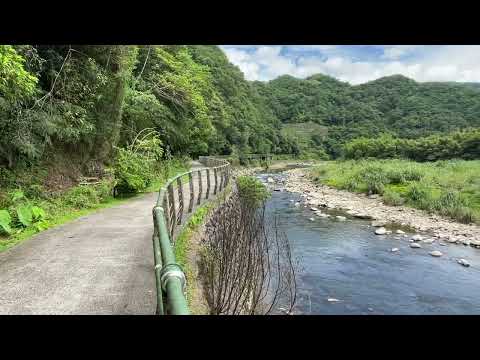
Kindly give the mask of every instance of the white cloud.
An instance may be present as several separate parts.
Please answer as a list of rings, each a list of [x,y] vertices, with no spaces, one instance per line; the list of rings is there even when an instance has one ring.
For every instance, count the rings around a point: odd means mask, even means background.
[[[415,51],[424,46],[422,45],[396,45],[392,46],[384,46],[384,51],[382,56],[380,56],[384,59],[390,60],[394,60],[398,59]]]
[[[289,45],[288,48],[293,51],[325,51],[323,52],[336,50],[339,47],[336,45]]]
[[[222,46],[230,61],[239,67],[249,80],[270,80],[281,75],[287,74],[302,78],[318,73],[323,73],[354,84],[362,83],[386,76],[397,74],[401,74],[419,81],[465,81],[480,82],[480,46],[434,46],[422,45],[377,46],[383,50],[373,58],[369,56],[363,56],[364,60],[356,60],[362,58],[362,54],[349,53],[342,51],[342,46],[323,45],[301,46],[247,46],[243,47],[235,46]]]
[[[238,66],[248,80],[269,80],[283,74],[295,75],[296,66],[293,60],[281,55],[282,46],[260,46],[252,51],[248,51],[236,48],[224,47],[223,49],[230,61],[234,64]]]

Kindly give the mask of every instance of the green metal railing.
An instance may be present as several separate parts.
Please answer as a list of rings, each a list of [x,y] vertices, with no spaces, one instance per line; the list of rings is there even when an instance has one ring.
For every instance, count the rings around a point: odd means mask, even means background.
[[[176,176],[168,180],[164,187],[160,189],[156,205],[153,209],[153,218],[154,226],[153,243],[157,297],[156,315],[188,315],[189,311],[186,298],[186,278],[182,268],[176,261],[174,251],[175,238],[184,222],[184,216],[193,212],[194,205],[198,205],[209,199],[213,185],[212,196],[223,191],[228,184],[231,174],[231,169],[229,161],[207,157],[200,157],[199,161],[207,167],[192,170]],[[181,180],[188,175],[189,198],[185,200],[184,184]],[[205,193],[202,191],[206,184]]]

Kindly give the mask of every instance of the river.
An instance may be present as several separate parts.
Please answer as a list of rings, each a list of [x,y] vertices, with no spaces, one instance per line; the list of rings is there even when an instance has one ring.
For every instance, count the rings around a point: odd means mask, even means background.
[[[293,253],[299,264],[297,271],[297,302],[294,310],[295,314],[349,315],[374,314],[480,314],[480,250],[467,246],[451,244],[441,246],[436,242],[432,244],[423,244],[421,249],[411,249],[409,240],[414,233],[407,233],[408,237],[396,235],[375,235],[369,220],[349,218],[345,221],[338,220],[333,216],[329,218],[318,217],[306,206],[294,207],[295,202],[303,200],[300,195],[283,191],[274,191],[267,203],[267,215],[277,215],[281,227],[288,237]],[[283,177],[282,173],[261,173],[256,176],[265,182],[268,176],[281,181]],[[456,262],[458,258],[467,259],[471,266],[465,268]],[[443,257],[434,257],[428,254],[433,250],[438,250],[443,253]],[[398,248],[397,252],[391,252],[391,248]]]

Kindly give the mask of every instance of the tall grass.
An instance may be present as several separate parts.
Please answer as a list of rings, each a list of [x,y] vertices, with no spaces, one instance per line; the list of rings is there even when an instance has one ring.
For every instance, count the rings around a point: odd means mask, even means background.
[[[316,181],[341,189],[345,189],[349,191],[383,195],[383,201],[387,204],[396,206],[405,205],[450,217],[463,223],[480,222],[480,161],[450,160],[425,163],[418,163],[406,160],[361,160],[357,161],[344,161],[326,162],[312,169],[312,175]]]

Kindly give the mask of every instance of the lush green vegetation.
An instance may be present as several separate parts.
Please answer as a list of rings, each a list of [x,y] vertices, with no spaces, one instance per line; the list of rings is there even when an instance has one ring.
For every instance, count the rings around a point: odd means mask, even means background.
[[[396,206],[403,204],[449,217],[465,223],[473,222],[480,223],[480,161],[453,160],[421,163],[405,160],[352,160],[346,161],[325,162],[313,169],[312,174],[314,180],[334,187],[351,191],[375,194],[382,194],[385,203]]]
[[[175,155],[229,154],[239,152],[288,152],[290,144],[280,133],[280,123],[251,83],[245,81],[238,68],[229,63],[222,51],[214,46],[75,46],[16,46],[2,45],[0,49],[0,127],[0,164],[13,168],[51,157],[53,153],[65,153],[74,152],[83,161],[107,162],[116,151],[114,147],[129,144],[142,129],[151,128],[156,130],[162,143],[166,145],[166,152]]]
[[[42,181],[41,175],[30,176],[26,178],[20,178],[13,185],[23,184],[23,188],[2,188],[0,195],[0,252],[10,247],[40,231],[59,225],[100,209],[116,205],[129,199],[134,193],[126,194],[120,197],[114,197],[114,189],[117,182],[114,177],[107,177],[93,184],[76,185],[65,190],[52,192],[35,183],[29,184],[30,179]],[[154,172],[147,175],[151,178],[155,177],[149,188],[145,188],[144,191],[157,191],[166,180],[176,174],[186,170],[185,163],[177,159],[172,159],[161,163]]]
[[[350,159],[371,158],[406,158],[418,161],[430,161],[450,159],[455,158],[472,159],[476,159],[480,158],[480,129],[473,129],[471,130],[455,132],[447,135],[432,135],[424,138],[414,139],[395,138],[390,135],[384,135],[377,138],[360,138],[353,140],[345,145],[345,158]]]
[[[321,74],[304,79],[299,79],[289,76],[282,76],[267,83],[255,82],[257,88],[280,121],[285,124],[303,124],[306,128],[310,122],[325,128],[322,132],[315,131],[314,126],[308,140],[310,145],[308,151],[319,149],[324,151],[330,156],[335,158],[343,156],[343,146],[351,140],[359,138],[376,138],[383,134],[388,134],[395,138],[416,139],[432,135],[441,135],[463,129],[480,127],[480,93],[476,87],[471,84],[453,83],[419,83],[400,75],[385,77],[364,84],[353,86]]]
[[[112,162],[121,148],[129,145],[141,130],[149,128],[154,129],[165,148],[164,154],[194,156],[209,154],[271,153],[322,158],[342,156],[344,144],[356,138],[376,138],[382,134],[389,134],[395,138],[414,139],[480,126],[480,93],[476,84],[448,83],[419,83],[399,75],[382,78],[365,84],[353,86],[319,74],[305,79],[283,76],[266,83],[246,81],[238,68],[230,63],[222,51],[217,46],[62,46],[2,45],[0,52],[0,163],[11,169],[65,156],[86,168]]]
[[[236,182],[240,198],[247,206],[253,208],[257,208],[261,204],[268,198],[270,194],[265,186],[261,181],[254,177],[250,176],[239,176]]]

